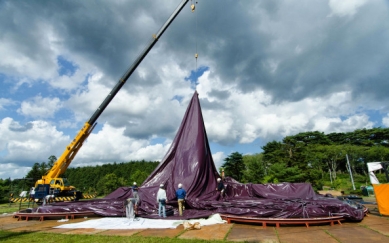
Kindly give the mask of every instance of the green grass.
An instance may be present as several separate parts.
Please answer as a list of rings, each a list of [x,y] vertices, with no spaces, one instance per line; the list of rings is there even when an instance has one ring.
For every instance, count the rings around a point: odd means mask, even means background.
[[[94,242],[115,243],[123,242],[130,243],[149,243],[153,242],[164,243],[182,243],[186,242],[193,243],[197,243],[214,242],[212,243],[227,242],[225,241],[214,241],[204,240],[186,239],[168,238],[152,237],[130,236],[115,236],[93,235],[70,235],[49,233],[33,232],[16,232],[4,231],[0,230],[0,242],[5,243],[17,243],[22,242],[35,243],[33,242],[40,243],[44,242],[47,243],[59,243],[57,242],[66,243],[96,243]]]
[[[9,213],[13,213],[19,211],[19,204],[13,203],[11,203],[11,205],[8,203],[4,203],[6,204],[0,204],[0,214]]]

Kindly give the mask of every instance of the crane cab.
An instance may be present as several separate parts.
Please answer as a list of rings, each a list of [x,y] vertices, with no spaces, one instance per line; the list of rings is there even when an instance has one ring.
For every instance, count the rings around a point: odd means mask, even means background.
[[[76,193],[75,187],[70,185],[70,184],[66,178],[52,178],[50,181],[50,190],[56,197],[59,196],[75,196],[75,191]]]

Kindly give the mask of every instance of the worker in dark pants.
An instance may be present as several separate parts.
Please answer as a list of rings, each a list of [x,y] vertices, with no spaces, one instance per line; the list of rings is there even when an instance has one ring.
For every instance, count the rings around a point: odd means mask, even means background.
[[[221,197],[221,199],[224,199],[224,195],[225,187],[223,182],[220,177],[219,179],[218,177],[217,182],[218,182],[216,190],[217,191],[219,192],[219,195],[217,199],[218,201]]]
[[[138,187],[136,182],[134,182],[132,188],[133,198],[135,198],[134,209],[136,215],[138,212],[138,211],[137,208],[138,210],[139,197],[138,193],[139,187]]]

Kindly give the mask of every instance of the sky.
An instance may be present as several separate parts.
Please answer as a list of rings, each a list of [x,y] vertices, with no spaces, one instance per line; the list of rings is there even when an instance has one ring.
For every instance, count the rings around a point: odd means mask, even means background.
[[[160,161],[167,151],[177,131],[193,93],[197,90],[212,154],[216,167],[220,167],[227,156],[234,152],[245,154],[261,153],[261,147],[272,141],[280,141],[286,136],[308,131],[319,131],[326,134],[334,132],[349,132],[358,129],[389,126],[389,67],[389,2],[384,0],[287,0],[283,1],[265,0],[234,1],[230,0],[197,0],[195,13],[191,11],[189,2],[158,41],[99,118],[96,127],[76,156],[70,167],[90,166],[139,160]],[[0,178],[23,178],[35,163],[47,162],[51,155],[59,157],[123,75],[173,12],[182,0],[134,0],[48,1],[0,0]]]

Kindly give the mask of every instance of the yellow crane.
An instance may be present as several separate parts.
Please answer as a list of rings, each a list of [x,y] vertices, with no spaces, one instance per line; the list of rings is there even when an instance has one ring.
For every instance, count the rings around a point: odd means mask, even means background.
[[[152,35],[152,39],[143,51],[121,78],[92,116],[85,124],[73,140],[66,148],[62,155],[57,159],[52,168],[35,183],[36,190],[36,194],[40,194],[42,198],[47,193],[52,193],[56,196],[75,196],[77,193],[75,187],[71,186],[66,178],[61,178],[61,176],[66,170],[87,138],[93,130],[96,125],[96,122],[98,118],[118,92],[138,66],[155,44],[172,22],[177,16],[187,3],[190,0],[183,0],[156,34]],[[48,189],[51,192],[47,192]],[[192,6],[192,10],[194,10]]]

